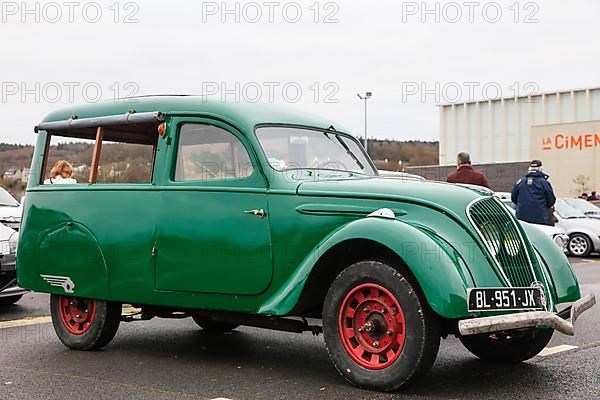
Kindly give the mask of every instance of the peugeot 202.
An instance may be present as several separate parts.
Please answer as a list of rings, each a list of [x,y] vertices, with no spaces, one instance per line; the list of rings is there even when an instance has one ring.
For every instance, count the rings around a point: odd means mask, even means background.
[[[70,349],[93,350],[108,345],[123,320],[190,317],[209,333],[226,332],[242,325],[296,332],[323,333],[330,360],[342,376],[357,386],[391,392],[425,374],[435,361],[442,336],[456,335],[468,350],[483,359],[499,362],[520,362],[536,355],[546,346],[555,331],[573,336],[576,318],[595,304],[594,294],[582,295],[572,268],[560,249],[544,233],[522,226],[496,197],[476,189],[443,183],[383,179],[357,139],[332,121],[267,105],[222,103],[191,96],[148,96],[121,102],[89,104],[52,113],[36,126],[37,140],[24,208],[17,261],[18,284],[28,290],[50,293],[52,322],[59,339]],[[75,169],[84,175],[71,184],[49,183],[55,140],[66,142],[88,141],[89,149]],[[104,163],[115,143],[134,145],[148,156],[146,162]],[[122,303],[142,309],[138,316],[122,316]]]

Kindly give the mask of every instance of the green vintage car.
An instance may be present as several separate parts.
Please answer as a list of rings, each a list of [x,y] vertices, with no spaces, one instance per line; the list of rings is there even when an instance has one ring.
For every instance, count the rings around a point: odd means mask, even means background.
[[[17,261],[18,285],[34,291],[50,293],[53,325],[60,340],[71,349],[92,350],[108,345],[122,320],[192,317],[208,334],[228,331],[242,325],[296,332],[323,333],[331,360],[342,376],[357,386],[391,392],[424,374],[435,361],[441,338],[453,333],[477,357],[500,362],[518,362],[531,358],[545,347],[555,330],[572,336],[575,319],[596,302],[592,294],[583,298],[569,262],[553,242],[541,232],[523,228],[496,198],[481,190],[442,183],[382,179],[358,141],[342,127],[327,120],[270,106],[214,102],[195,96],[149,96],[122,102],[90,104],[51,113],[36,128],[37,140],[25,202]],[[56,136],[68,141],[87,140],[94,144],[85,181],[74,185],[48,182],[50,142]],[[100,180],[108,171],[102,165],[103,143],[131,143],[149,149],[148,173],[136,181],[129,179]],[[142,309],[137,316],[121,316],[123,303]]]

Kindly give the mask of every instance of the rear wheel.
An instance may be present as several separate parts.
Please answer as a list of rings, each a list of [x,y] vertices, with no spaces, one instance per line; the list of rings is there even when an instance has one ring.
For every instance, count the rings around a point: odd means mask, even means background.
[[[330,357],[335,366],[342,376],[356,386],[383,391],[393,391],[418,377],[429,369],[435,360],[439,348],[440,338],[439,321],[425,302],[401,273],[390,266],[379,262],[365,261],[356,263],[341,272],[332,284],[325,299],[323,313],[323,327],[325,340]]]
[[[577,233],[572,235],[571,235],[567,246],[570,254],[574,256],[581,257],[585,257],[589,256],[592,251],[592,243],[588,236],[583,234]]]
[[[72,349],[83,350],[94,350],[104,347],[114,338],[120,323],[122,307],[119,303],[55,295],[51,295],[51,315],[54,328],[57,335],[64,345]]]
[[[224,333],[229,332],[237,328],[240,325],[230,323],[215,321],[203,318],[196,316],[192,316],[193,320],[206,332],[210,334],[220,334]]]
[[[553,334],[553,329],[537,329],[534,328],[520,331],[502,333],[482,334],[463,336],[459,339],[469,351],[481,359],[489,361],[507,363],[516,363],[524,361],[533,357],[543,350],[549,342]]]
[[[22,295],[16,295],[18,296],[13,296],[0,298],[0,306],[12,305],[13,304],[19,301],[22,297]]]

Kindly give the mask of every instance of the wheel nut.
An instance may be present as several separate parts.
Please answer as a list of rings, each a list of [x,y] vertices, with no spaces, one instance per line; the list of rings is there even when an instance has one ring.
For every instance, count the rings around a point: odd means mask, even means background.
[[[382,308],[382,312],[384,315],[387,311],[387,309],[386,308]]]
[[[379,347],[379,343],[380,342],[376,341],[374,342],[373,343],[373,347],[377,348]]]
[[[363,311],[366,313],[370,312],[370,311],[369,307],[364,307]]]
[[[361,326],[359,329],[358,327],[358,332],[362,333],[364,330],[363,326],[362,328]]]
[[[387,334],[390,336],[394,335],[393,334],[393,332],[390,328],[388,331],[387,329]]]

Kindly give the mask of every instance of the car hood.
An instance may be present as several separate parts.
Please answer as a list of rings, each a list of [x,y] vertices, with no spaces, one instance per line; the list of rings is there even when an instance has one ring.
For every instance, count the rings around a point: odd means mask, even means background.
[[[367,178],[313,181],[300,183],[297,188],[298,195],[305,196],[348,197],[355,198],[393,200],[417,203],[436,208],[441,209],[462,219],[466,217],[465,211],[468,204],[473,201],[484,196],[483,192],[473,188],[468,188],[457,185],[439,182],[403,181],[377,177]]]
[[[600,236],[600,220],[592,218],[575,218],[571,219],[560,219],[560,225],[568,231],[572,231],[582,229],[590,231]]]
[[[522,225],[527,226],[533,227],[542,231],[546,234],[550,236],[553,236],[557,234],[564,234],[566,233],[564,229],[558,226],[553,226],[538,224],[533,224],[523,221],[519,221]]]

